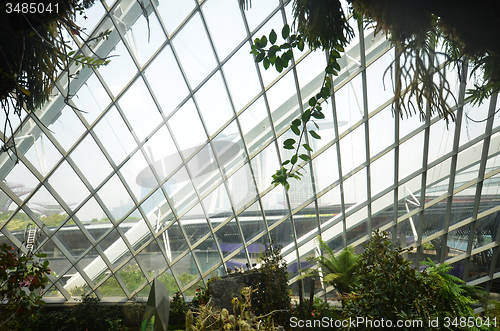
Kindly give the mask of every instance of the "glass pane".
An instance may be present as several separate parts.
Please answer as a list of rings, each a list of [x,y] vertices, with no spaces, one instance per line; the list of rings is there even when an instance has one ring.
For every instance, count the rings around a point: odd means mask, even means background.
[[[178,107],[182,100],[187,97],[189,92],[176,60],[172,52],[170,45],[169,45],[162,50],[162,51],[148,67],[145,72],[146,77],[155,96],[158,101],[165,116],[167,116]],[[187,1],[182,1],[182,3],[189,2]]]
[[[150,164],[146,160],[144,156],[140,150],[139,150],[126,162],[120,170],[120,172],[123,176],[126,182],[132,191],[137,200],[140,200],[147,194],[151,191],[153,187],[159,185],[154,177],[150,168]],[[143,180],[146,178],[148,180]]]
[[[164,41],[165,37],[157,18],[151,8],[148,9],[151,11],[146,18],[142,13],[142,9],[136,1],[128,10],[131,12],[137,12],[141,13],[138,18],[131,27],[127,21],[127,31],[120,31],[124,34],[125,40],[128,40],[129,47],[141,66],[149,60],[149,59]]]
[[[198,91],[195,96],[200,112],[209,135],[213,135],[227,122],[234,116],[232,108],[228,98],[227,92],[222,80],[222,76],[218,70]],[[217,109],[217,116],[214,116],[214,110]]]
[[[144,147],[145,150],[154,169],[159,177],[159,180],[162,181],[178,168],[182,161],[180,156],[169,132],[166,126],[162,126],[147,142]],[[158,184],[149,168],[139,174],[138,181],[142,181],[142,186],[154,187]]]
[[[179,223],[183,229],[191,245],[193,245],[210,232],[206,218],[200,203],[198,203],[188,212],[184,216],[179,219]]]
[[[177,28],[185,19],[190,12],[194,9],[195,3],[193,0],[185,0],[181,1],[173,0],[162,0],[157,7],[164,24],[169,34],[172,34]]]
[[[267,92],[268,101],[272,116],[273,123],[275,127],[275,131],[279,133],[287,129],[293,119],[299,116],[299,109],[296,86],[295,84],[293,72],[290,72],[282,78],[272,87]]]
[[[255,184],[252,177],[248,163],[247,163],[228,179],[227,182],[231,197],[236,211],[248,207],[251,202],[255,199],[257,194]]]
[[[109,96],[95,75],[91,75],[78,91],[75,96],[71,99],[75,104],[88,123],[91,124],[109,104],[111,100]],[[113,63],[118,57],[111,58]]]
[[[239,115],[239,121],[242,131],[244,139],[250,154],[252,154],[257,150],[268,143],[272,138],[272,131],[263,97],[258,98],[252,105]]]
[[[276,150],[275,144],[271,144],[267,146],[267,147],[251,160],[251,165],[253,170],[256,183],[258,191],[261,193],[271,185],[272,176],[280,167]]]
[[[318,229],[318,216],[316,212],[315,203],[313,202],[304,208],[294,215],[294,220],[295,232],[297,236],[297,240],[306,235],[312,236],[314,234],[319,234]]]
[[[184,157],[187,158],[195,152],[199,147],[207,141],[207,137],[193,101],[191,99],[183,105],[169,120],[169,126],[180,150]],[[189,130],[186,130],[186,123],[189,123]]]
[[[376,155],[384,149],[395,142],[394,126],[395,120],[392,114],[392,110],[390,106],[385,108],[374,116],[369,120],[370,157],[374,157]]]
[[[344,175],[348,173],[357,167],[364,162],[366,162],[365,143],[365,126],[361,125],[352,132],[340,140],[340,151],[342,166],[342,171]]]
[[[209,40],[198,12],[197,12],[182,29],[172,40],[173,45],[190,84],[191,88],[195,88],[216,66],[216,62],[214,56]]]
[[[65,106],[61,111],[61,112],[56,115],[57,119],[51,125],[50,122],[45,120],[52,116],[44,116],[42,121],[46,126],[50,126],[50,130],[59,143],[66,151],[69,150],[76,140],[82,135],[85,130],[84,126],[71,107]]]
[[[204,242],[197,246],[196,250],[193,252],[199,264],[202,274],[206,273],[216,265],[221,264],[221,265],[215,273],[222,274],[223,267],[221,258],[214,241],[213,236],[209,236]]]
[[[187,172],[184,167],[183,167],[172,176],[164,185],[165,189],[169,195],[174,208],[177,215],[181,215],[194,205],[198,200],[194,189]]]
[[[91,135],[87,135],[81,142],[72,152],[70,155],[72,159],[89,182],[95,188],[108,176],[112,169],[107,160]]]
[[[117,175],[115,174],[97,193],[111,214],[115,221],[119,221],[127,212],[131,210],[134,205],[132,200]]]
[[[212,38],[215,47],[220,60],[224,59],[246,36],[246,34],[243,23],[238,4],[234,1],[229,3],[222,0],[212,0],[204,3],[202,10]],[[224,15],[220,15],[222,5],[224,9]]]
[[[119,104],[130,125],[140,141],[146,138],[157,125],[162,122],[162,118],[143,80],[140,78],[133,83],[133,84],[119,100]]]
[[[132,151],[137,145],[123,119],[115,107],[113,106],[106,114],[96,125],[93,130],[116,165],[120,164]]]
[[[62,199],[70,206],[83,201],[85,197],[89,194],[88,190],[68,163],[65,160],[56,170],[49,179],[49,182]]]
[[[225,176],[229,176],[240,167],[243,163],[247,161],[247,157],[239,132],[236,121],[234,121],[226,127],[218,136],[213,139],[212,145],[215,150],[219,164]]]
[[[117,96],[120,92],[136,73],[137,72],[137,68],[124,45],[122,41],[120,41],[109,55],[112,60],[109,64],[98,69],[106,84],[114,95]]]
[[[241,109],[257,95],[261,90],[256,69],[255,62],[250,54],[251,48],[246,42],[223,66],[223,71],[234,106],[237,112]]]
[[[39,171],[42,176],[46,176],[47,174],[55,165],[60,159],[61,155],[48,138],[41,131],[36,137],[33,133],[29,136],[25,137],[30,140],[31,146],[27,152],[25,152],[25,156],[35,168]],[[22,140],[19,140],[15,143],[19,144],[22,143]],[[31,121],[28,125],[32,124]]]
[[[205,198],[204,198],[202,202],[205,210],[214,228],[218,226],[222,222],[228,218],[233,216],[232,207],[230,203],[229,198],[226,191],[225,186],[221,185]]]
[[[415,171],[422,168],[422,161],[424,137],[424,132],[420,132],[420,133],[413,137],[409,140],[400,145],[399,154],[399,160],[398,164],[399,170],[399,180],[403,179]]]
[[[31,209],[39,216],[41,221],[49,228],[54,228],[58,227],[61,223],[65,222],[68,216],[64,209],[48,191],[43,185],[32,197],[29,202]]]
[[[371,180],[371,192],[372,196],[380,192],[385,189],[394,184],[394,166],[395,162],[394,157],[394,152],[395,151],[391,150],[378,159],[372,163],[370,168],[371,174],[370,178]]]
[[[183,288],[187,285],[193,282],[197,277],[201,277],[194,261],[194,257],[189,253],[188,253],[175,264],[171,268],[173,272],[177,277],[180,283],[179,285]]]
[[[144,274],[137,263],[133,258],[132,260],[118,271],[117,273],[125,285],[129,293],[132,293],[137,290],[140,286],[144,284],[147,280]]]

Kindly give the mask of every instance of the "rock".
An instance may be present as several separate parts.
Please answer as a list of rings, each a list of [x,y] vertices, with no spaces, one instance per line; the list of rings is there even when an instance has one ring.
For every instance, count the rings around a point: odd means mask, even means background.
[[[215,309],[221,309],[226,308],[233,315],[233,309],[232,298],[237,297],[241,302],[241,297],[240,292],[243,287],[254,286],[261,280],[261,274],[257,272],[251,272],[249,273],[235,274],[224,277],[211,282],[209,285],[210,305]]]

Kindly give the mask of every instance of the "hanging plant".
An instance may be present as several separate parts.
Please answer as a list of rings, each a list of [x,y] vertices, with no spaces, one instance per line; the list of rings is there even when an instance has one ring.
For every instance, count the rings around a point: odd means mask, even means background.
[[[48,0],[39,0],[34,8],[24,7],[27,3],[17,0],[0,5],[0,104],[7,118],[2,129],[5,136],[9,137],[14,133],[11,124],[12,115],[20,118],[23,109],[28,112],[33,112],[37,110],[48,100],[54,85],[58,71],[65,73],[71,78],[69,71],[70,64],[75,62],[83,66],[97,67],[108,64],[109,60],[96,56],[86,57],[73,51],[64,36],[65,31],[71,35],[81,39],[85,44],[90,41],[84,39],[82,29],[74,23],[77,14],[83,15],[83,11],[93,5],[95,0],[60,0],[56,2]],[[16,154],[15,144],[12,137],[2,148],[0,152],[11,151]],[[107,37],[107,33],[103,33],[91,40]]]

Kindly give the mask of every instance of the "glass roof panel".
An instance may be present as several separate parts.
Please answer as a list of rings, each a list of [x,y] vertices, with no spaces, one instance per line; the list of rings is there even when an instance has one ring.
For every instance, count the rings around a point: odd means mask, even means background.
[[[65,202],[71,208],[72,205],[77,204],[82,201],[89,193],[88,189],[83,183],[79,177],[67,162],[63,161],[54,172],[49,179],[49,182],[54,189],[57,193]]]
[[[195,0],[185,0],[181,1],[175,0],[162,0],[158,5],[157,9],[169,34],[172,34],[187,17],[192,10],[194,9],[195,5]]]
[[[176,142],[184,158],[188,158],[190,156],[203,144],[207,141],[207,137],[194,103],[191,98],[169,119],[169,126]],[[186,125],[187,122],[190,125]]]
[[[120,164],[132,151],[137,145],[130,131],[117,109],[113,106],[99,122],[94,126],[93,130],[97,137],[103,145],[107,152],[111,157],[116,166]]]
[[[251,48],[247,42],[223,65],[224,78],[225,77],[232,100],[234,106],[237,112],[240,110],[258,94],[261,90],[256,69],[255,63],[250,55]]]
[[[107,160],[91,135],[87,135],[73,151],[70,155],[73,161],[76,163],[83,174],[94,188],[96,188],[112,170]]]
[[[133,83],[133,84],[118,101],[118,102],[132,129],[140,141],[144,140],[149,133],[163,120],[143,80],[140,78]]]
[[[137,68],[134,63],[122,41],[119,41],[108,56],[112,60],[109,65],[99,68],[98,71],[106,83],[112,94],[116,97],[125,86],[133,77],[137,72]]]
[[[228,95],[219,70],[196,92],[195,97],[196,101],[205,125],[209,134],[212,135],[216,133],[222,126],[224,124],[231,119],[234,115],[231,105],[228,98]],[[217,116],[213,116],[213,109],[217,109]]]
[[[115,173],[102,187],[97,193],[101,199],[115,221],[120,220],[133,206],[133,202],[130,196],[127,192],[119,178]],[[101,216],[106,218],[106,215]]]
[[[77,107],[76,111],[80,111],[80,113],[88,123],[93,123],[94,121],[109,104],[111,100],[108,94],[96,77],[92,74],[76,93],[76,97],[71,99]]]
[[[208,1],[205,1],[202,7],[202,10],[216,50],[220,61],[224,59],[246,36],[240,9],[236,1],[228,2],[221,0],[212,0]],[[222,5],[224,8],[224,15],[220,16],[220,9]]]
[[[177,55],[191,87],[194,88],[199,85],[204,78],[216,67],[216,63],[212,47],[205,30],[204,24],[197,12],[172,40],[172,44]]]
[[[145,72],[145,75],[155,96],[159,103],[163,113],[166,116],[170,115],[179,105],[183,99],[187,97],[189,91],[186,85],[184,78],[176,61],[170,45],[167,45],[155,59],[147,68]]]

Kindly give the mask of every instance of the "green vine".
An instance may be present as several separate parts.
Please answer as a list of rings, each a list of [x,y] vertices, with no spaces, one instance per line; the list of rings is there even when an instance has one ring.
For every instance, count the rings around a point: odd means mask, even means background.
[[[302,165],[298,163],[299,159],[305,162],[311,161],[310,157],[307,153],[314,152],[310,145],[304,142],[307,136],[317,139],[321,139],[321,136],[314,130],[307,130],[307,123],[312,122],[318,130],[320,128],[314,120],[318,120],[326,118],[322,111],[322,103],[327,102],[332,93],[332,83],[330,75],[337,75],[341,69],[338,60],[341,56],[340,53],[344,51],[343,45],[337,43],[329,52],[330,54],[328,64],[325,69],[323,81],[318,93],[309,99],[308,103],[309,107],[297,118],[293,120],[290,126],[290,130],[298,137],[298,141],[293,138],[286,139],[283,143],[283,148],[289,150],[295,150],[291,158],[283,161],[281,167],[272,177],[272,183],[276,186],[282,184],[287,191],[290,186],[288,180],[292,178],[299,179],[304,175],[298,170],[303,169]],[[282,29],[281,34],[285,42],[280,45],[276,45],[277,35],[273,28],[268,36],[263,36],[254,40],[251,53],[255,56],[255,61],[259,63],[263,61],[263,65],[266,70],[271,66],[274,66],[278,72],[282,72],[285,67],[286,69],[293,58],[292,48],[296,48],[303,52],[304,46],[304,36],[290,33],[290,29],[289,25],[285,25]],[[268,42],[272,45],[266,50]]]

